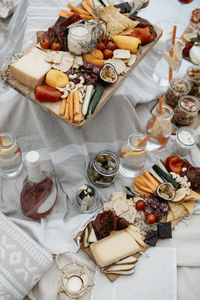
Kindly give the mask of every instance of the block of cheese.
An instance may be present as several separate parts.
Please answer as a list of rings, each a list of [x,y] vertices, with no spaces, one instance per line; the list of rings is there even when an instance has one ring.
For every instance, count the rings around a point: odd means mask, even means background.
[[[91,252],[96,262],[100,267],[104,267],[113,263],[132,254],[136,253],[141,250],[140,249],[140,248],[136,241],[130,235],[127,231],[123,230],[114,233],[109,236],[98,241],[92,244],[90,247]]]
[[[51,69],[51,64],[45,61],[46,56],[46,52],[34,47],[30,50],[30,51],[17,60],[17,61],[10,65],[10,68],[12,76],[17,80],[23,84],[34,89],[37,84],[41,84],[44,81],[46,73]]]

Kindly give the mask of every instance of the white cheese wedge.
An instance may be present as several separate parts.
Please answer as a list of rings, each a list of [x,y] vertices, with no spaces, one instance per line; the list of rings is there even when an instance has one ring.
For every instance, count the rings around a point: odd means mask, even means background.
[[[23,84],[34,89],[37,84],[41,84],[44,80],[46,74],[51,68],[51,64],[47,63],[45,60],[46,56],[45,52],[36,48],[32,48],[31,50],[20,58],[10,66],[11,73],[14,78]]]
[[[123,59],[129,59],[131,56],[130,50],[118,49],[117,49],[113,51],[113,56],[114,58]]]
[[[129,233],[124,230],[123,230],[116,232],[107,237],[100,240],[92,244],[90,247],[91,252],[96,262],[100,267],[104,267],[113,263],[132,254],[136,253],[141,250],[139,246],[136,242],[130,235]]]
[[[95,233],[95,232],[91,223],[89,223],[89,229],[87,242],[90,243],[96,242],[97,240]]]

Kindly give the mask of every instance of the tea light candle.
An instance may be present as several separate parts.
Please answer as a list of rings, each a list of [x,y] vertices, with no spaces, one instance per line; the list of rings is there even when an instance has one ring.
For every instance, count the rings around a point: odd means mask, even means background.
[[[67,283],[67,287],[68,291],[72,292],[73,293],[79,292],[81,290],[83,283],[82,279],[80,277],[76,276],[73,276],[69,278]]]

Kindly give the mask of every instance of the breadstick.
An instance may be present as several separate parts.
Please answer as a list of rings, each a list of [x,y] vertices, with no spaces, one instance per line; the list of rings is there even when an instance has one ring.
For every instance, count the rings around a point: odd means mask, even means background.
[[[73,92],[70,92],[69,99],[69,111],[70,121],[73,122],[74,118],[74,109],[73,96]]]
[[[89,15],[89,14],[86,10],[78,8],[69,3],[67,5],[68,8],[75,12],[79,13],[80,14]]]
[[[60,112],[59,112],[61,116],[64,116],[65,115],[66,107],[67,99],[65,98],[63,99],[62,99],[60,108]]]
[[[70,119],[69,112],[69,96],[68,96],[66,104],[65,117],[65,119],[69,120]]]

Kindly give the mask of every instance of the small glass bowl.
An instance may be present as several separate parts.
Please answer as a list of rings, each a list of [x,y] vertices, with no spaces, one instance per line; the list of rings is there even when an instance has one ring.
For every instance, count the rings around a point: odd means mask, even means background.
[[[76,195],[77,204],[82,213],[91,213],[97,210],[102,206],[102,202],[98,193],[94,187],[90,185],[86,184],[85,184],[81,186],[77,192]],[[85,195],[84,199],[81,194],[85,193],[83,191],[84,187],[92,191],[93,197],[90,197],[90,195]]]

